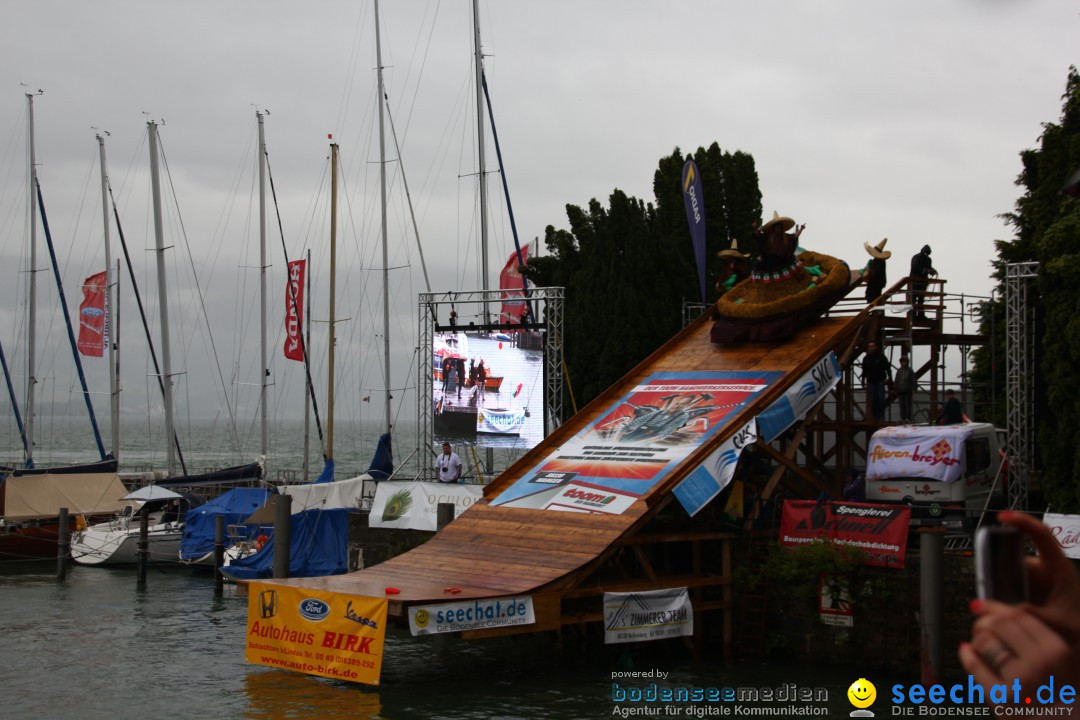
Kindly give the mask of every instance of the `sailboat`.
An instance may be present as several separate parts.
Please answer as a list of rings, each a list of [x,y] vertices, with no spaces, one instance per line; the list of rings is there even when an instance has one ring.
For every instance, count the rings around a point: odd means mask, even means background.
[[[158,143],[156,122],[148,122],[151,163],[151,174],[157,262],[163,368],[159,375],[165,410],[165,434],[168,453],[168,477],[139,490],[151,494],[146,504],[140,503],[139,509],[148,513],[148,534],[151,541],[151,559],[157,561],[180,562],[179,546],[183,535],[185,514],[189,508],[200,505],[236,484],[250,484],[261,480],[264,470],[261,458],[252,463],[200,474],[177,474],[176,462],[179,446],[173,424],[172,381],[167,298],[158,162]],[[134,520],[133,506],[127,505],[115,517],[79,530],[72,538],[71,553],[76,562],[89,565],[130,564],[138,560],[134,551],[139,533],[139,523]],[[132,497],[125,492],[118,496],[121,501],[140,500],[139,496]],[[152,340],[147,336],[155,367],[157,359]],[[104,174],[104,153],[102,149],[103,178]]]
[[[55,556],[57,541],[60,535],[62,510],[68,511],[68,531],[83,526],[89,521],[106,517],[124,506],[116,499],[126,491],[117,474],[116,457],[106,453],[98,429],[75,341],[46,214],[44,200],[37,174],[34,134],[33,105],[34,94],[27,92],[29,157],[30,271],[28,314],[28,377],[26,401],[26,421],[22,428],[25,468],[7,468],[0,483],[0,561],[6,561]],[[49,250],[51,263],[84,396],[100,454],[100,460],[92,463],[51,468],[37,467],[34,460],[34,433],[36,338],[36,305],[37,223],[39,211]],[[17,414],[17,405],[12,391],[13,405]]]

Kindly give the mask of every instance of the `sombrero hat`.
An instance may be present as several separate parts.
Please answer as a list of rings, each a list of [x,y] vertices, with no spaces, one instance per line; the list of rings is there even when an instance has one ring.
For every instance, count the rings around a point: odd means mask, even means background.
[[[769,221],[761,228],[763,232],[769,230],[774,225],[778,223],[781,224],[782,228],[785,232],[794,227],[795,221],[791,218],[779,216],[775,210],[774,212],[773,218]]]
[[[870,246],[868,242],[864,242],[864,247],[869,254],[875,258],[885,260],[889,259],[891,256],[891,251],[883,250],[887,241],[885,237],[882,241],[875,246]]]
[[[717,255],[718,257],[723,258],[745,259],[750,257],[750,255],[739,251],[736,239],[732,239],[731,248],[720,251]]]

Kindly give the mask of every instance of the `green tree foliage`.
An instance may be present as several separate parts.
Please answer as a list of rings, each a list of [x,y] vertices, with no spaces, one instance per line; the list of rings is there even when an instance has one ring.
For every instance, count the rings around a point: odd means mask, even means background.
[[[697,274],[681,188],[681,171],[686,159],[677,148],[672,155],[661,159],[654,175],[654,201],[648,203],[614,189],[606,207],[593,198],[585,209],[571,204],[566,207],[569,230],[547,226],[544,239],[549,254],[530,260],[527,276],[536,285],[566,287],[564,330],[565,359],[578,408],[583,407],[676,333],[680,327],[683,300],[699,300]],[[729,246],[733,236],[745,252],[753,248],[752,223],[761,217],[761,200],[753,157],[743,152],[726,153],[714,142],[707,150],[699,149],[693,156],[701,172],[708,243],[707,287],[711,290],[720,269],[716,253]],[[563,405],[570,409],[569,397]]]
[[[1022,170],[1016,182],[1023,190],[1013,212],[1003,216],[1016,232],[1014,240],[996,242],[998,257],[994,264],[1000,298],[1004,296],[1005,266],[1010,263],[1035,261],[1039,263],[1037,286],[1029,291],[1029,302],[1035,309],[1028,322],[1035,330],[1034,354],[1038,465],[1043,471],[1042,490],[1047,501],[1058,511],[1080,511],[1080,394],[1075,391],[1080,354],[1080,200],[1062,193],[1063,186],[1080,168],[1080,76],[1074,66],[1069,70],[1060,123],[1045,123],[1038,148],[1021,152]],[[994,348],[984,348],[975,353],[976,380],[996,394],[997,422],[1003,421],[1005,412],[1005,349],[1002,341]],[[998,338],[1004,337],[1005,320],[1004,301],[999,300],[984,314],[983,331],[988,334],[992,322]]]

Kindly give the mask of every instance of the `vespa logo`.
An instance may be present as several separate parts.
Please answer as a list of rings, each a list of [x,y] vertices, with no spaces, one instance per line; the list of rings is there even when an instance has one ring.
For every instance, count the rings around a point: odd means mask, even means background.
[[[298,608],[300,615],[306,619],[318,622],[323,620],[330,614],[330,608],[329,604],[320,599],[312,598],[306,598],[299,603]]]
[[[258,600],[260,617],[264,619],[275,617],[277,613],[277,592],[274,590],[265,590],[260,592]]]

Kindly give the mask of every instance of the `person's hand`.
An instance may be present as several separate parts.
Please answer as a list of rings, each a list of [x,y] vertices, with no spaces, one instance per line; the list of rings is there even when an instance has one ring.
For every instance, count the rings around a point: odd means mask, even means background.
[[[994,685],[1011,685],[1015,678],[1023,685],[1025,697],[1033,697],[1039,685],[1047,684],[1053,675],[1055,692],[1067,683],[1075,688],[1080,680],[1080,660],[1075,649],[1067,644],[1062,636],[1035,615],[1030,606],[1006,604],[990,600],[972,600],[972,610],[979,616],[975,623],[970,643],[962,643],[957,653],[962,665],[984,689]]]
[[[1030,595],[1030,612],[1062,635],[1070,646],[1080,646],[1080,577],[1073,563],[1066,555],[1048,527],[1037,519],[1025,513],[1010,511],[998,512],[998,519],[1002,524],[1018,528],[1029,536],[1038,552],[1038,556],[1026,558]]]

